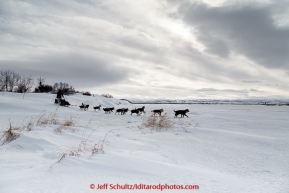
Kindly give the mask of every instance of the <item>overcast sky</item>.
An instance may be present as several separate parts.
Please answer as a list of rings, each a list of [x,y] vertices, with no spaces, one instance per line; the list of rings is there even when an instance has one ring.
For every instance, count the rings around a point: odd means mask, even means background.
[[[236,99],[259,98],[289,98],[289,0],[273,0],[213,0],[85,0],[0,0],[0,69],[10,69],[22,75],[30,75],[34,78],[41,77],[47,78],[45,83],[65,82],[74,86],[76,90],[100,94],[107,93],[112,94],[115,98],[140,99],[156,98],[175,99]]]

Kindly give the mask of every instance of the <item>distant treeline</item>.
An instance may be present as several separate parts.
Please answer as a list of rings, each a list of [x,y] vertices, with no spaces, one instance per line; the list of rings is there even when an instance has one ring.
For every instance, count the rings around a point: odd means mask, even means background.
[[[31,90],[34,85],[34,79],[30,76],[22,76],[19,74],[11,70],[1,70],[0,73],[0,89],[1,91],[12,92],[25,93],[29,91],[31,91],[37,93],[49,93],[47,92],[55,93],[59,90],[60,90],[65,94],[71,94],[76,92],[73,86],[69,85],[68,83],[62,82],[56,83],[53,85],[44,84],[45,82],[45,78],[39,77],[41,78],[37,78],[37,84],[34,90],[35,91]]]

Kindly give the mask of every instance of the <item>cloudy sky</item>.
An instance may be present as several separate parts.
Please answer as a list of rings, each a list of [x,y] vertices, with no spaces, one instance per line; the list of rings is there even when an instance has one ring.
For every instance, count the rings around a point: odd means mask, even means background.
[[[259,98],[289,98],[289,0],[273,0],[165,0],[14,0],[0,0],[0,69],[10,69],[22,75],[30,75],[34,78],[41,77],[47,78],[45,83],[65,82],[74,86],[77,90],[100,94],[107,93],[112,94],[115,98],[142,99],[154,98],[177,99],[236,99]]]

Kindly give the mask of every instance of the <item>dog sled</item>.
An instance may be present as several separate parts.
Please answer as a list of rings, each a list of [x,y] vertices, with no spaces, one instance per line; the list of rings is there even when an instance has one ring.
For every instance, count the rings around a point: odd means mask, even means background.
[[[69,102],[64,99],[60,99],[60,106],[63,106],[67,107],[71,104]],[[58,104],[58,100],[56,98],[55,100],[55,104]]]

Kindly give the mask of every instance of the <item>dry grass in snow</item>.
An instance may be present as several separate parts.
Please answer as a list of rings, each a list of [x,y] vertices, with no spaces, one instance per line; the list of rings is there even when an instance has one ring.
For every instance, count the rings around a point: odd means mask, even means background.
[[[155,129],[155,130],[159,131],[163,129],[167,129],[173,126],[175,123],[168,118],[166,113],[162,116],[157,117],[152,115],[151,115],[142,119],[142,123],[141,126],[143,126],[147,128]]]
[[[6,144],[4,143],[8,143],[16,139],[20,136],[20,133],[16,132],[18,130],[19,132],[20,128],[18,127],[12,127],[12,125],[9,119],[9,128],[1,132],[3,133],[3,134],[1,138],[0,139],[1,145]]]

